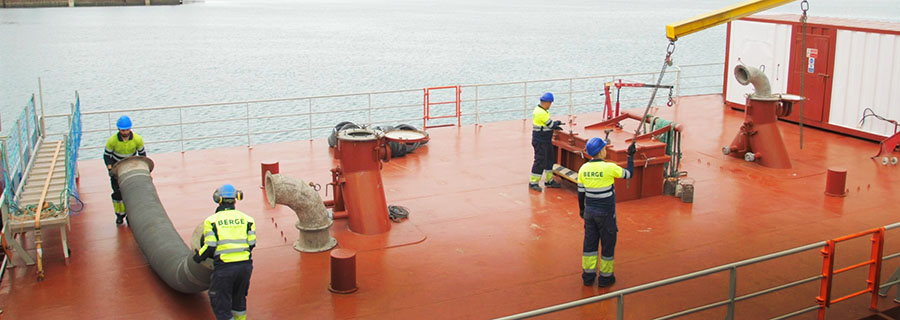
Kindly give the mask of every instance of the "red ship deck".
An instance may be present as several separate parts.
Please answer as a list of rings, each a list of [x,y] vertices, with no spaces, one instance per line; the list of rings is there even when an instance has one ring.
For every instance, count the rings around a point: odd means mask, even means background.
[[[583,230],[573,185],[537,193],[526,189],[532,157],[530,142],[531,123],[521,120],[429,130],[432,140],[427,146],[384,164],[383,175],[388,203],[410,208],[410,218],[393,228],[400,235],[421,234],[425,241],[375,250],[348,234],[345,220],[337,220],[331,230],[342,247],[357,248],[358,292],[346,295],[329,293],[329,253],[299,253],[291,247],[297,236],[294,214],[287,207],[267,208],[260,185],[260,162],[279,161],[281,174],[326,185],[335,162],[324,139],[165,154],[151,154],[156,166],[153,176],[160,198],[178,232],[188,240],[194,227],[215,210],[209,194],[222,183],[232,183],[245,191],[245,199],[237,207],[258,220],[258,247],[253,251],[254,267],[247,310],[251,319],[401,318],[406,319],[476,319],[496,317],[549,306],[841,236],[899,221],[900,166],[884,166],[868,158],[876,153],[879,144],[808,128],[804,130],[805,148],[800,151],[798,126],[779,122],[795,170],[771,170],[720,154],[721,147],[730,142],[743,120],[743,113],[722,107],[721,95],[682,97],[676,109],[661,109],[659,116],[685,124],[683,169],[697,182],[692,205],[673,197],[657,196],[618,204],[619,237],[615,255],[617,283],[610,289],[582,286],[580,261]],[[102,160],[80,161],[80,190],[86,210],[73,218],[69,241],[72,251],[71,264],[66,267],[55,231],[45,241],[46,281],[36,282],[34,266],[10,268],[0,287],[0,308],[7,319],[212,319],[206,293],[185,295],[168,288],[151,270],[128,228],[114,225],[109,184]],[[642,319],[726,299],[729,276],[725,273],[627,297],[625,318]],[[741,294],[820,274],[822,258],[813,251],[741,270],[738,287]],[[820,282],[737,303],[739,319],[767,318],[814,305]],[[611,300],[550,315],[554,318],[615,318],[615,302]],[[833,305],[828,314],[832,318],[859,318],[867,316],[868,294]],[[848,197],[836,198],[823,195],[827,168],[846,167]],[[838,266],[852,265],[868,257],[868,240],[862,239],[838,247]],[[837,294],[865,288],[865,270],[841,276],[833,291]],[[900,232],[888,232],[885,253],[900,252]],[[722,316],[724,307],[692,316],[698,320]],[[886,261],[881,277],[886,280],[897,266],[897,259]],[[579,115],[580,126],[600,121],[600,114]],[[889,297],[878,301],[882,310],[896,306]]]

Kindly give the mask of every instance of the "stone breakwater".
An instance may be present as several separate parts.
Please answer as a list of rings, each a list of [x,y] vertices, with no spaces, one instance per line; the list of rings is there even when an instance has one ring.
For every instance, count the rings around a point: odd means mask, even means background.
[[[182,0],[0,0],[0,8],[26,8],[49,7],[65,7],[88,6],[132,6],[155,5],[177,5],[182,3]]]

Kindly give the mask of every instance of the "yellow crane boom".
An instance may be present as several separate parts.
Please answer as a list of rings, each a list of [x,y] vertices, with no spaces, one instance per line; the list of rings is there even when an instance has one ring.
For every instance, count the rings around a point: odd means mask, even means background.
[[[672,24],[666,26],[666,30],[667,36],[670,40],[674,41],[683,36],[746,16],[795,1],[796,0],[752,0],[742,3],[724,8]]]

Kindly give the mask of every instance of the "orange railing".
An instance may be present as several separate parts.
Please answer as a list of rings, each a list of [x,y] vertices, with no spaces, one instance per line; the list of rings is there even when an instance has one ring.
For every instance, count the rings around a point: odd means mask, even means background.
[[[424,101],[423,105],[424,109],[423,114],[423,130],[432,127],[450,126],[451,124],[428,126],[428,121],[434,119],[453,118],[457,118],[457,126],[461,125],[460,115],[461,115],[460,109],[461,101],[460,97],[461,95],[461,91],[460,86],[452,86],[432,87],[424,89]],[[446,90],[449,89],[453,89],[455,94],[455,100],[446,101],[432,102],[430,97],[433,90]],[[431,106],[440,105],[445,105],[448,104],[455,104],[455,113],[448,115],[443,115],[435,116],[431,115]]]
[[[815,298],[817,303],[807,307],[771,319],[786,319],[818,310],[818,319],[824,319],[825,311],[832,304],[868,293],[872,294],[870,309],[877,312],[878,289],[885,297],[891,286],[900,284],[900,268],[883,284],[879,284],[882,265],[883,261],[900,257],[900,253],[894,253],[883,257],[885,231],[900,228],[900,222],[882,227],[825,241],[818,242],[795,248],[703,270],[582,299],[499,318],[504,320],[523,319],[543,315],[612,299],[616,299],[616,319],[625,319],[625,300],[626,296],[667,286],[693,279],[728,271],[729,286],[727,299],[691,308],[687,306],[681,311],[661,316],[655,319],[671,319],[715,308],[727,307],[725,319],[734,319],[736,312],[735,304],[742,301],[786,289],[821,280],[820,295]],[[747,266],[808,251],[818,249],[824,256],[822,272],[810,277],[738,296],[736,291],[738,269]],[[835,247],[837,243],[861,237],[872,233],[872,246],[870,260],[834,271]],[[869,266],[866,289],[837,299],[831,299],[831,291],[834,275],[864,266]],[[898,289],[896,301],[900,301],[900,289]]]
[[[878,290],[882,263],[882,254],[884,243],[884,239],[885,227],[874,229],[829,240],[826,241],[826,245],[821,252],[823,255],[823,262],[822,281],[820,290],[820,294],[816,299],[819,304],[818,319],[824,319],[826,310],[831,304],[846,300],[867,293],[872,293],[870,309],[877,311]],[[872,242],[871,256],[869,260],[847,267],[834,271],[834,264],[835,248],[837,243],[861,237],[872,233],[871,243]],[[866,289],[832,300],[831,291],[834,275],[868,265],[869,271]]]

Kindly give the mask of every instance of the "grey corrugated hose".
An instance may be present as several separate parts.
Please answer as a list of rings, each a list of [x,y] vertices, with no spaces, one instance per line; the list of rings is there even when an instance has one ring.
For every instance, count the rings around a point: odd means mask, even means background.
[[[192,260],[193,253],[178,234],[161,203],[150,175],[154,163],[147,157],[132,157],[119,162],[112,170],[117,175],[120,188],[126,206],[128,223],[138,244],[151,267],[171,288],[184,293],[197,293],[208,289],[212,270]]]

